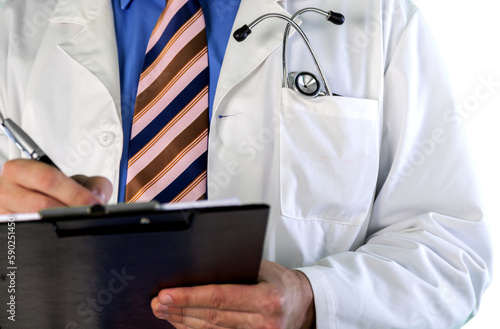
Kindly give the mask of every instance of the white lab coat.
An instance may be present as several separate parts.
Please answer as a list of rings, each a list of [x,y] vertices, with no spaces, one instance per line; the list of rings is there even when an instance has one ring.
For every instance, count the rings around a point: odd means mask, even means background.
[[[314,13],[304,15],[302,24],[312,42],[334,92],[345,96],[306,100],[288,90],[281,90],[281,46],[284,23],[279,20],[266,20],[257,27],[244,43],[229,41],[216,93],[210,131],[208,180],[209,198],[239,197],[244,203],[265,202],[272,206],[264,257],[292,268],[299,268],[308,276],[314,291],[318,328],[457,328],[477,311],[481,295],[490,280],[491,250],[479,192],[446,74],[434,43],[420,14],[413,4],[405,0],[298,0],[294,1],[242,0],[235,24],[235,29],[266,12],[291,12],[309,5],[341,12],[347,17],[344,26],[330,25]],[[105,175],[117,187],[122,141],[118,68],[110,0],[47,0],[43,1],[3,0],[0,4],[0,111],[21,125],[67,174]],[[300,39],[295,36],[290,43],[290,66],[292,70],[315,70]],[[20,156],[19,150],[0,135],[0,156],[3,161]]]

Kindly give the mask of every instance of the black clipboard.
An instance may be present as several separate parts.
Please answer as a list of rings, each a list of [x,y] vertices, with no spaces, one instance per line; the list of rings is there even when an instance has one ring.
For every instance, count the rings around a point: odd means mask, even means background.
[[[7,223],[0,224],[0,303],[6,310],[1,309],[0,328],[31,328],[50,329],[103,328],[107,329],[170,328],[167,323],[154,317],[150,307],[150,301],[162,288],[220,283],[233,283],[252,284],[256,283],[261,259],[269,209],[267,205],[221,206],[202,208],[163,210],[153,204],[132,208],[124,206],[106,207],[99,206],[42,212],[42,220],[15,223],[15,270],[8,262],[8,236],[11,229]],[[9,320],[9,287],[14,282],[15,287],[15,322]],[[12,270],[16,276],[12,282]]]

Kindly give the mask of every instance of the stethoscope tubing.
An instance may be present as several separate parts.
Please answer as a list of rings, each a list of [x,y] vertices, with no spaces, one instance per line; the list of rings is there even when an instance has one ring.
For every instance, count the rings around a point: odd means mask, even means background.
[[[287,45],[289,37],[290,30],[292,25],[288,23],[285,29],[283,39],[282,59],[283,63],[283,87],[289,88],[288,69],[287,61],[288,63],[287,49],[288,49]],[[324,87],[326,95],[332,95],[330,86],[322,70],[319,65],[319,63],[315,54],[313,51],[309,41],[306,36],[305,40],[308,45]],[[328,16],[331,14],[318,8],[310,7],[306,7],[296,12],[290,19],[294,22],[296,18],[303,14],[303,13],[312,11],[323,15],[328,18]],[[305,37],[305,34],[302,29],[298,29],[294,27],[297,31],[301,32]]]
[[[287,26],[288,34],[285,30],[285,37],[286,39],[289,32],[290,26],[294,27],[304,41],[310,52],[317,70],[324,85],[326,96],[332,96],[331,91],[328,85],[323,71],[320,66],[315,53],[305,33],[295,21],[293,21],[293,17],[297,16],[304,10],[312,10],[309,8],[304,8],[304,9],[293,15],[292,19],[284,15],[277,13],[269,13],[261,16],[257,18],[252,22],[248,24],[248,28],[251,29],[264,20],[273,17],[282,19],[288,22]],[[289,88],[288,81],[288,75],[286,53],[286,43],[283,46],[283,74],[283,87]],[[317,9],[321,14],[321,10]]]

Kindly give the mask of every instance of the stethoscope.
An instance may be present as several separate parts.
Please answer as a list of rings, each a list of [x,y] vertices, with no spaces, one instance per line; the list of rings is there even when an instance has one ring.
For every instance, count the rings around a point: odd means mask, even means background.
[[[260,16],[248,25],[245,25],[235,31],[233,37],[239,42],[244,41],[252,31],[252,28],[264,20],[271,17],[283,19],[288,22],[284,32],[282,59],[283,70],[282,86],[285,88],[292,88],[305,97],[313,97],[338,95],[331,92],[329,84],[306,35],[302,28],[294,20],[303,13],[311,11],[324,15],[329,22],[338,25],[342,25],[346,19],[342,14],[331,11],[327,12],[316,8],[305,8],[298,11],[290,18],[284,15],[276,13],[271,13]],[[315,65],[321,79],[318,79],[314,74],[305,71],[288,73],[287,62],[287,44],[291,25],[300,34],[311,54]]]

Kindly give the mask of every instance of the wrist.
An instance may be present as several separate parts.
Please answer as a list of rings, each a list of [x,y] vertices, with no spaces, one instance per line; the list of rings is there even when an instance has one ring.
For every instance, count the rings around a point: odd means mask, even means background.
[[[301,297],[302,309],[305,311],[303,320],[300,329],[308,329],[315,328],[315,316],[316,312],[315,311],[314,296],[313,292],[312,287],[307,276],[303,272],[299,271],[295,271],[300,282],[301,292]]]

